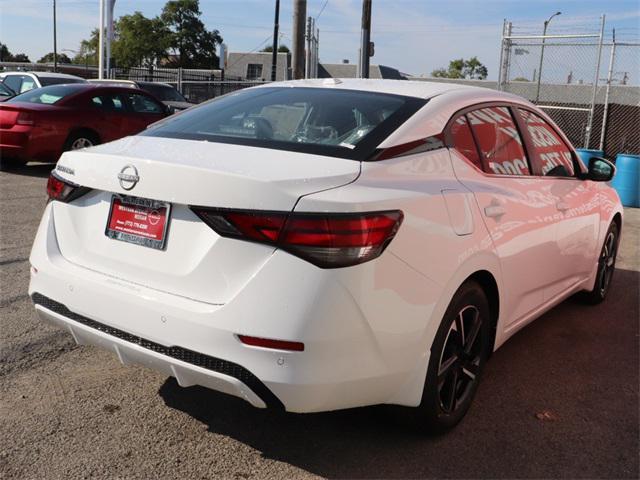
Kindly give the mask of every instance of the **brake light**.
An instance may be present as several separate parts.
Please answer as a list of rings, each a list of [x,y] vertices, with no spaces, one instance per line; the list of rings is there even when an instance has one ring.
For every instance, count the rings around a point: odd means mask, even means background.
[[[34,126],[35,124],[35,118],[33,114],[29,112],[21,111],[18,115],[16,119],[16,124],[21,125],[30,126]]]
[[[67,181],[59,177],[54,173],[52,172],[49,177],[47,184],[47,192],[49,201],[55,200],[67,203],[87,193],[90,189],[86,187],[82,187]]]
[[[272,245],[294,254],[322,268],[336,268],[360,264],[378,257],[394,237],[403,219],[402,211],[392,211],[340,214],[342,213],[298,213],[228,210],[191,207],[195,214],[220,235]]]

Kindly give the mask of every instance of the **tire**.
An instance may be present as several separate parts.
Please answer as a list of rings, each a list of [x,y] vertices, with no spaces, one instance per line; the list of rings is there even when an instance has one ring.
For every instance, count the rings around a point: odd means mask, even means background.
[[[443,433],[451,429],[464,417],[470,406],[477,390],[483,369],[491,350],[491,320],[488,302],[483,290],[477,282],[469,281],[462,285],[455,294],[444,316],[433,342],[421,404],[418,409],[420,428],[433,433]]]
[[[615,265],[619,243],[619,230],[616,223],[612,222],[607,231],[598,261],[598,269],[594,288],[590,291],[581,293],[580,298],[586,303],[594,305],[603,302],[608,294],[615,269]]]
[[[93,146],[97,145],[100,143],[99,139],[96,134],[90,131],[84,130],[71,133],[64,144],[63,151],[76,150]]]

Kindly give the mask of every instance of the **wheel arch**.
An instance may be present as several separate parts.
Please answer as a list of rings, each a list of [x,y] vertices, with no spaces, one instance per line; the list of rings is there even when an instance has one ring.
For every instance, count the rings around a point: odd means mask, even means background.
[[[65,148],[72,137],[78,134],[83,133],[87,133],[93,136],[101,143],[102,140],[99,134],[95,129],[88,127],[80,126],[70,128],[68,135],[65,140]]]
[[[478,270],[467,278],[464,283],[471,281],[478,283],[483,290],[489,304],[491,324],[491,349],[490,354],[494,351],[498,321],[500,313],[500,297],[498,285],[496,280],[492,273],[486,270]]]
[[[613,217],[611,222],[615,222],[618,229],[619,235],[620,235],[622,227],[622,216],[620,212],[616,212]]]

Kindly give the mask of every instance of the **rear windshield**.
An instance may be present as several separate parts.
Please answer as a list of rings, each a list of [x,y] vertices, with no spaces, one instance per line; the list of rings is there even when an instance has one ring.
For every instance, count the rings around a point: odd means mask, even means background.
[[[243,90],[216,99],[171,117],[142,133],[142,135],[185,139],[193,139],[319,154],[359,160],[364,160],[373,153],[378,144],[427,102],[423,99],[371,92],[324,88],[261,87]]]
[[[60,77],[38,77],[40,82],[43,87],[46,86],[61,84],[87,83],[84,79],[79,79]]]
[[[27,91],[8,100],[7,103],[20,102],[47,104],[54,104],[60,101],[67,96],[74,94],[78,91],[77,87],[66,85],[43,87]]]
[[[187,101],[177,90],[172,87],[163,85],[152,84],[146,83],[142,83],[138,85],[144,90],[150,93],[160,100],[165,101],[185,102]]]

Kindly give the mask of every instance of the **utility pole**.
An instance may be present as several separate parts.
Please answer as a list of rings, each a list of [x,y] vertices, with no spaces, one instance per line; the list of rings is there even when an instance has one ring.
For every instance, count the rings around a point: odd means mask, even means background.
[[[293,34],[292,57],[292,67],[293,79],[300,79],[304,78],[305,66],[305,50],[304,46],[305,36],[305,25],[307,1],[305,0],[293,0]]]
[[[305,78],[311,78],[311,62],[312,58],[311,54],[311,50],[313,30],[313,21],[312,17],[308,17],[305,37],[306,43],[305,66]]]
[[[276,0],[275,8],[274,31],[273,35],[272,58],[271,81],[276,81],[277,59],[278,40],[279,20],[279,14],[280,0]]]
[[[369,78],[370,47],[371,14],[371,0],[363,0],[362,9],[361,41],[359,67],[358,76],[361,78]]]
[[[56,0],[53,0],[53,41],[54,63],[54,72],[57,72],[57,37],[56,14]]]
[[[556,16],[561,15],[560,10],[554,14],[547,20],[544,23],[543,34],[540,59],[538,71],[538,76],[537,80],[536,93],[535,103],[538,103],[539,99],[541,80],[543,60],[545,45],[545,39],[548,26],[551,20]]]

